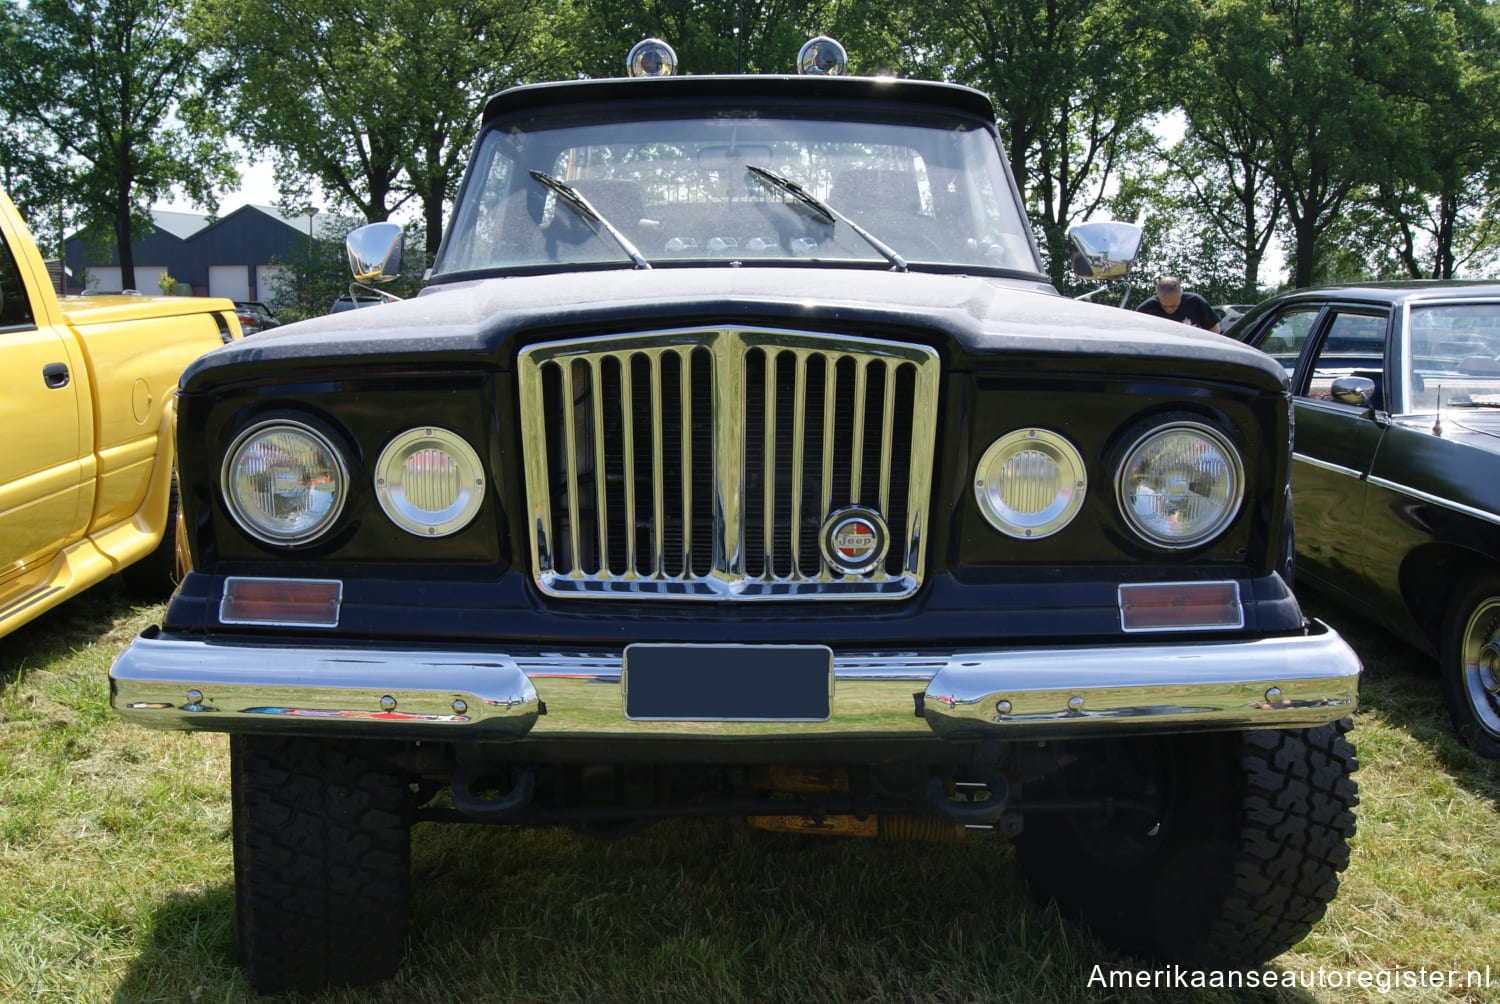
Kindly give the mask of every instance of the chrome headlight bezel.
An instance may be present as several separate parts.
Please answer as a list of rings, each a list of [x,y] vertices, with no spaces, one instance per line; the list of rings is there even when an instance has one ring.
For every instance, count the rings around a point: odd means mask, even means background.
[[[1087,474],[1081,452],[1063,435],[1045,429],[1028,428],[1013,431],[994,441],[983,454],[975,470],[974,489],[980,512],[991,527],[1013,539],[1031,540],[1048,537],[1067,527],[1081,510],[1087,491]],[[1051,500],[1024,510],[1014,505],[1015,497],[1006,489],[1007,468],[1029,455],[1033,455],[1032,464],[1051,464],[1053,469],[1050,480],[1054,482]],[[1046,485],[1032,489],[1046,494]],[[1026,476],[1026,472],[1014,471],[1015,475]]]
[[[220,493],[231,516],[239,528],[249,536],[261,542],[277,546],[294,546],[308,543],[325,535],[339,519],[348,501],[350,480],[344,455],[327,435],[307,423],[287,418],[276,418],[253,424],[238,434],[225,454],[220,476]],[[330,483],[330,503],[312,524],[294,532],[280,532],[256,517],[251,508],[235,489],[235,474],[240,461],[255,442],[275,433],[288,433],[306,438],[313,447],[327,454]]]
[[[380,509],[396,526],[413,535],[430,538],[452,535],[467,527],[477,515],[483,503],[486,483],[486,472],[479,455],[463,437],[453,431],[433,426],[421,426],[400,433],[382,449],[374,467],[374,485]],[[413,502],[406,490],[408,460],[427,450],[439,451],[453,463],[454,498],[437,510]]]
[[[1123,453],[1115,478],[1116,503],[1122,518],[1131,531],[1148,544],[1171,550],[1185,550],[1201,546],[1217,538],[1233,524],[1243,506],[1245,491],[1244,463],[1239,451],[1226,435],[1206,423],[1188,420],[1174,420],[1152,427],[1137,437]],[[1223,468],[1228,480],[1221,511],[1195,530],[1174,535],[1147,521],[1134,501],[1132,482],[1143,453],[1156,441],[1168,436],[1181,434],[1196,436],[1204,444],[1216,450],[1223,458]]]

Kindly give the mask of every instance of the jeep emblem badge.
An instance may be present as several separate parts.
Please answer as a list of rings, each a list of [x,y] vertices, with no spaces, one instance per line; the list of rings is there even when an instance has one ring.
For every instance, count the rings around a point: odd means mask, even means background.
[[[834,570],[848,574],[864,574],[876,568],[883,560],[887,551],[889,536],[886,525],[879,513],[864,507],[854,506],[839,510],[830,515],[824,524],[821,536],[821,548],[824,558]]]

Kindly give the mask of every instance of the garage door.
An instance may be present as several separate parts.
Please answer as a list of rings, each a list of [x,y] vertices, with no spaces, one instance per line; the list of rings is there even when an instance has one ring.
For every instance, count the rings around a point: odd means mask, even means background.
[[[85,268],[87,288],[96,292],[115,293],[122,291],[122,269],[116,266],[97,266]],[[145,265],[136,265],[135,270],[135,289],[144,294],[156,295],[160,293],[159,280],[167,270],[165,266]]]
[[[211,296],[222,297],[233,300],[249,300],[249,269],[242,265],[236,266],[209,266],[209,292]]]
[[[270,305],[275,309],[284,306],[281,285],[288,274],[284,266],[257,265],[256,270],[257,279],[256,286],[257,299]]]

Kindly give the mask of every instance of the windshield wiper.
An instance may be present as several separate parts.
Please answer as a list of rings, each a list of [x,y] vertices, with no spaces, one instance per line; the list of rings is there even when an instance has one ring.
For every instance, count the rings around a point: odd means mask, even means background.
[[[900,254],[847,217],[812,195],[796,183],[758,166],[747,164],[746,168],[756,179],[791,196],[814,216],[819,222],[832,226],[836,220],[848,226],[874,249],[889,261],[897,271],[908,271],[908,263]]]
[[[537,170],[530,170],[530,176],[552,192],[587,225],[597,237],[601,225],[633,261],[636,269],[649,270],[653,268],[633,243],[589,203],[587,199],[575,189],[545,173]]]

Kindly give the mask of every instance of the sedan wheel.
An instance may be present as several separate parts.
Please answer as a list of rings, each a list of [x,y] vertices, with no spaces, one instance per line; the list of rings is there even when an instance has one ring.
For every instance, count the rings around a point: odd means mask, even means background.
[[[1450,715],[1460,736],[1486,758],[1500,759],[1500,582],[1484,579],[1471,582],[1450,611],[1442,655],[1443,688]]]

